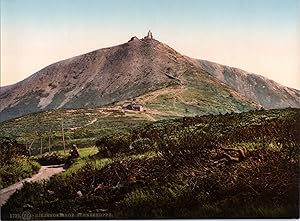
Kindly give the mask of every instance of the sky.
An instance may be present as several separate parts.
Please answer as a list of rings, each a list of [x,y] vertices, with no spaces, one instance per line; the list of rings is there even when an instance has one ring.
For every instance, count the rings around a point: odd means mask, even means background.
[[[287,86],[300,89],[300,0],[0,0],[1,4],[1,86],[12,84],[24,79],[39,70],[52,63],[91,51],[120,44],[126,42],[133,36],[144,37],[150,28],[154,38],[167,44],[182,54],[192,57],[211,61],[243,69],[252,73],[260,74]]]

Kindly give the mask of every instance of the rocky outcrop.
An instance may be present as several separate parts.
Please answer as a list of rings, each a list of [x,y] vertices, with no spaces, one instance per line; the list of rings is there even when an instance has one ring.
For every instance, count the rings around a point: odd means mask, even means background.
[[[135,36],[133,36],[128,42],[134,41],[138,41],[139,39]]]

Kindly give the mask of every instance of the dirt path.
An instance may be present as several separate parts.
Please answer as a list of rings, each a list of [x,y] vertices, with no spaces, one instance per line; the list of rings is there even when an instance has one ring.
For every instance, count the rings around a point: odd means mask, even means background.
[[[36,182],[50,178],[50,177],[63,171],[63,165],[51,165],[49,166],[41,166],[41,168],[38,173],[33,176],[34,177],[23,179],[25,180],[20,181],[5,188],[0,190],[0,207],[5,204],[5,203],[15,191],[22,188],[23,186],[23,182],[27,181],[28,182]]]
[[[72,130],[76,130],[81,128],[86,127],[93,124],[97,121],[97,118],[95,118],[88,123],[82,126],[70,128],[68,129]]]
[[[155,121],[157,120],[150,115],[145,113],[144,115],[151,121]]]

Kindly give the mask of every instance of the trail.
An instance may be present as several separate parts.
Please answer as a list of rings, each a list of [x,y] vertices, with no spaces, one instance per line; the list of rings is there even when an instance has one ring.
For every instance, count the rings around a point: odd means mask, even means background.
[[[0,207],[5,204],[5,203],[11,196],[15,191],[20,189],[23,187],[23,183],[26,182],[38,182],[43,180],[48,179],[52,176],[61,172],[64,171],[63,167],[63,163],[62,165],[57,165],[41,166],[41,168],[38,173],[31,177],[32,178],[27,178],[23,180],[9,186],[5,188],[0,190]]]
[[[150,115],[145,113],[144,115],[150,120],[152,121],[156,121],[157,120]]]
[[[97,121],[97,118],[95,118],[88,123],[82,126],[78,127],[68,128],[71,130],[76,130],[81,128],[86,127],[93,124]]]

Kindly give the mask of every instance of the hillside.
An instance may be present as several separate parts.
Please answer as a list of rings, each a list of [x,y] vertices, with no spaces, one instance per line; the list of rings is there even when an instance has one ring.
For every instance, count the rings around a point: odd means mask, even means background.
[[[178,103],[175,112],[194,114],[212,113],[250,110],[261,106],[247,98],[241,93],[235,91],[230,87],[209,74],[206,70],[200,68],[189,59],[163,43],[156,40],[150,36],[140,39],[133,37],[126,43],[108,48],[101,49],[55,63],[46,67],[20,82],[9,86],[1,87],[0,94],[0,107],[1,121],[3,121],[30,113],[61,108],[85,108],[100,107],[141,96],[161,89],[170,88],[171,94],[165,93],[166,97],[170,97],[175,86],[183,88],[185,99],[178,100],[171,103]],[[156,103],[156,104],[164,107],[164,103]],[[190,112],[185,110],[190,108]]]
[[[148,122],[179,117],[201,115],[209,113],[214,114],[236,112],[240,112],[257,109],[257,105],[241,97],[233,91],[225,87],[221,88],[215,88],[209,76],[200,74],[197,72],[185,73],[185,82],[180,85],[176,85],[170,86],[136,97],[134,102],[141,104],[145,111],[135,111],[122,109],[122,104],[127,102],[133,102],[132,99],[114,103],[110,106],[99,108],[63,109],[51,110],[28,114],[24,116],[9,120],[0,123],[0,132],[2,136],[14,138],[21,143],[31,146],[34,149],[38,149],[42,146],[47,151],[50,141],[50,146],[55,149],[61,149],[63,145],[62,140],[62,123],[63,123],[66,142],[68,147],[72,144],[76,144],[80,146],[87,146],[95,144],[95,138],[109,134],[113,134],[124,131],[129,131],[138,126]]]
[[[299,156],[300,144],[299,137],[300,109],[289,109],[280,110],[254,111],[237,114],[213,115],[198,117],[186,117],[177,119],[152,122],[137,128],[113,136],[109,135],[97,140],[98,154],[81,159],[63,173],[43,183],[26,183],[22,190],[15,193],[2,208],[1,219],[11,219],[8,214],[21,214],[25,211],[30,214],[32,220],[48,219],[51,217],[40,217],[39,214],[56,214],[61,219],[89,219],[112,218],[116,219],[133,218],[275,218],[299,218]],[[63,217],[64,214],[72,214],[71,217]]]
[[[65,140],[68,149],[71,144],[76,144],[80,147],[85,146],[91,146],[95,144],[95,140],[100,137],[108,134],[112,134],[133,129],[135,127],[153,119],[144,113],[126,110],[122,110],[119,106],[119,108],[106,108],[84,109],[61,109],[30,114],[25,116],[0,123],[0,135],[16,139],[20,143],[25,144],[28,148],[30,144],[34,154],[38,154],[42,143],[43,152],[48,151],[49,141],[52,150],[63,149],[62,134],[62,121],[63,123]],[[154,114],[150,116],[156,117]]]
[[[117,101],[134,97],[162,87],[171,84],[172,80],[163,73],[171,73],[175,76],[179,76],[187,68],[184,58],[163,44],[153,39],[135,39],[127,43],[113,47],[98,50],[53,64],[39,71],[28,78],[4,90],[1,89],[0,99],[1,103],[1,120],[3,120],[42,110],[46,110],[60,108],[76,108],[102,106]],[[174,63],[174,57],[178,57]]]
[[[267,109],[281,108],[292,107],[300,107],[300,91],[292,88],[286,87],[275,82],[262,76],[256,74],[250,73],[240,69],[223,65],[208,61],[204,60],[195,60],[195,64],[210,74],[223,82],[235,90],[242,95],[249,99],[254,101],[262,106]]]
[[[273,81],[258,75],[248,73],[239,69],[226,66],[207,61],[192,59],[177,52],[164,43],[158,41],[149,35],[141,39],[133,37],[126,43],[112,47],[97,50],[52,64],[35,73],[29,77],[18,83],[0,88],[0,122],[35,112],[65,108],[88,108],[101,107],[136,98],[148,97],[145,102],[141,100],[143,104],[150,108],[171,112],[177,116],[191,116],[212,113],[239,112],[263,107],[267,109],[291,107],[300,107],[300,94],[298,90],[285,87]],[[174,90],[179,93],[174,96]],[[147,99],[153,94],[152,99]],[[156,95],[163,91],[161,95]]]

